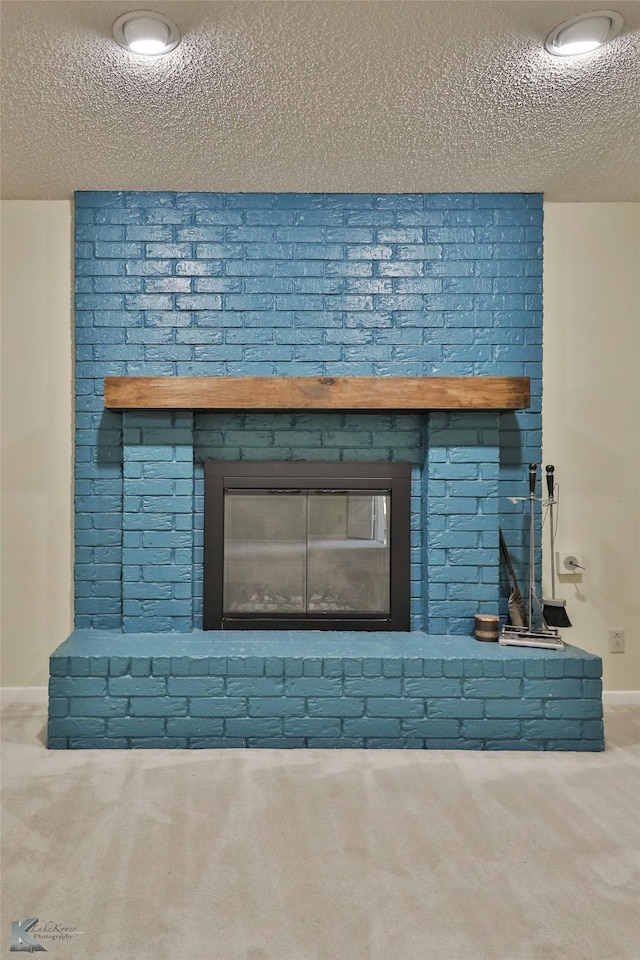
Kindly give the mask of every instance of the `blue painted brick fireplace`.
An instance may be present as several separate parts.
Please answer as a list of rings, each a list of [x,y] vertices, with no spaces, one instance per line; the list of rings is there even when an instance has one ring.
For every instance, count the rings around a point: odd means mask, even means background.
[[[527,518],[506,497],[525,493],[526,464],[541,461],[542,197],[535,194],[382,195],[125,193],[76,193],[76,601],[76,631],[52,657],[50,746],[164,746],[288,744],[305,745],[491,746],[504,740],[555,749],[597,749],[597,658],[507,649],[470,640],[475,612],[506,613],[498,576],[497,525],[503,528],[522,580],[527,544]],[[202,631],[203,466],[205,459],[403,461],[412,464],[411,633],[353,638],[338,633],[252,636]],[[417,414],[114,412],[104,410],[103,377],[116,376],[530,376],[531,404],[527,411]],[[334,695],[304,694],[296,676],[340,687],[343,713],[331,712]],[[533,681],[543,684],[579,683],[541,693],[533,707],[528,692]],[[237,692],[236,676],[256,676],[255,698]],[[366,677],[368,696],[352,699],[353,677]],[[466,664],[462,673],[436,673],[451,659]],[[460,712],[443,716],[441,703],[458,699]],[[571,705],[550,710],[546,696]],[[498,675],[512,684],[499,688],[490,682]],[[575,704],[586,697],[585,716]]]

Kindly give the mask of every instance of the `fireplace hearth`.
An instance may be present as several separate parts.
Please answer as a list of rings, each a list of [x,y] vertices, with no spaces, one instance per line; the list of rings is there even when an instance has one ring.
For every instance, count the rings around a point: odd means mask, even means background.
[[[324,748],[602,750],[601,660],[575,648],[561,652],[481,644],[471,636],[475,613],[500,613],[498,527],[519,560],[521,519],[505,496],[527,491],[523,463],[540,460],[542,305],[542,196],[528,194],[211,194],[126,192],[76,193],[76,303],[75,632],[52,654],[48,746],[53,749]],[[204,463],[209,462],[207,486],[214,496],[203,518]],[[274,538],[271,524],[283,514],[287,524]]]
[[[233,462],[205,462],[204,623],[205,630],[238,629],[408,630],[410,622],[410,464],[370,463]]]

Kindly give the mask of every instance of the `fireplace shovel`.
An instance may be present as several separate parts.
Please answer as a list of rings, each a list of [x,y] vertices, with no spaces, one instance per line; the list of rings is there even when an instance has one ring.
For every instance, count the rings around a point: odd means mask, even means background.
[[[544,618],[542,605],[535,591],[535,496],[537,472],[537,464],[533,463],[529,467],[529,497],[523,499],[528,499],[530,516],[529,553],[528,626],[507,625],[503,626],[499,639],[500,645],[508,645],[560,650],[565,650],[564,644],[556,628],[548,627]],[[534,604],[542,622],[542,628],[536,631],[533,626]]]
[[[509,574],[511,585],[511,592],[508,599],[508,606],[509,618],[512,625],[518,627],[522,627],[526,626],[526,618],[523,600],[516,578],[512,562],[506,544],[502,530],[499,528],[500,549]]]
[[[546,470],[550,526],[551,574],[551,599],[543,597],[543,617],[547,624],[556,627],[571,627],[571,622],[565,608],[566,600],[556,598],[555,589],[555,540],[554,517],[554,507],[557,502],[554,496],[554,465],[547,465]]]

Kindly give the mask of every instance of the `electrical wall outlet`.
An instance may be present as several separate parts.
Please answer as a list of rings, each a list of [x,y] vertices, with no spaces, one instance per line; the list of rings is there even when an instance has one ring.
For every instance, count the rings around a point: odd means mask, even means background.
[[[609,648],[611,653],[625,653],[625,635],[623,629],[616,628],[609,630]]]

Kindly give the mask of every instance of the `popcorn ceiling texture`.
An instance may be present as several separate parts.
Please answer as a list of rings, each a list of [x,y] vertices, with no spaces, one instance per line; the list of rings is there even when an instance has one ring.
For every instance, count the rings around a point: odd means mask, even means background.
[[[567,61],[547,55],[542,46],[546,34],[566,17],[592,9],[593,3],[463,2],[159,2],[153,7],[177,20],[183,34],[182,44],[166,59],[137,58],[118,47],[110,37],[113,20],[136,4],[117,2],[9,3],[2,3],[3,114],[2,131],[3,196],[9,198],[69,199],[75,189],[127,190],[420,192],[487,191],[541,192],[554,201],[616,201],[640,199],[640,71],[640,4],[624,2],[615,5],[626,19],[625,34],[593,56]]]

